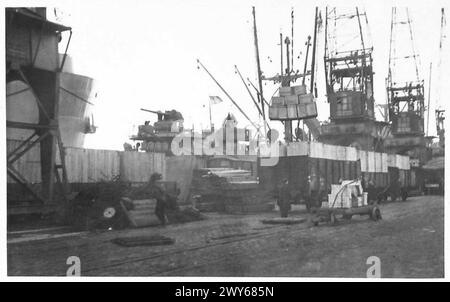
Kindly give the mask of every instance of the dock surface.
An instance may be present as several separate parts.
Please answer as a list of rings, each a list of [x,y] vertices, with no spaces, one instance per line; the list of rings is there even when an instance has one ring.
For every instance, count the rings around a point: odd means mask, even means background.
[[[366,263],[368,256],[378,256],[381,262],[381,278],[435,278],[444,276],[444,198],[440,196],[410,197],[406,202],[399,201],[381,205],[383,220],[374,222],[364,217],[355,217],[350,221],[340,220],[337,226],[321,225],[315,228],[308,220],[309,216],[303,208],[295,207],[290,217],[307,218],[304,223],[289,225],[265,225],[260,220],[280,217],[277,211],[248,215],[208,214],[208,220],[176,225],[95,233],[72,233],[68,235],[47,236],[34,232],[30,234],[21,233],[8,236],[8,275],[13,276],[65,276],[68,268],[66,261],[69,256],[77,256],[81,260],[81,276],[241,276],[340,277],[365,277],[369,267]],[[160,235],[175,239],[175,243],[171,245],[124,247],[112,243],[113,238],[142,235]]]

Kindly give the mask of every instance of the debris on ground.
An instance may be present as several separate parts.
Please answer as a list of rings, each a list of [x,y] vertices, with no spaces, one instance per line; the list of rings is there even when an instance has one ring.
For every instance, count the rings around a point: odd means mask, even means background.
[[[290,217],[282,218],[276,217],[278,218],[264,219],[260,221],[264,224],[285,224],[287,225],[298,224],[302,223],[306,221],[306,218],[298,218]]]
[[[178,223],[183,223],[195,221],[204,220],[208,218],[198,210],[194,208],[190,207],[185,208],[177,210],[178,211],[168,211],[167,216],[169,223],[173,224]]]

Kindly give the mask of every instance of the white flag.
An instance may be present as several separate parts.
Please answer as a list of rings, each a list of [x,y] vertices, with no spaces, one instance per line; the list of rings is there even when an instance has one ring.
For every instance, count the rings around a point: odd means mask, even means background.
[[[211,104],[217,104],[223,102],[223,100],[218,96],[209,96]]]

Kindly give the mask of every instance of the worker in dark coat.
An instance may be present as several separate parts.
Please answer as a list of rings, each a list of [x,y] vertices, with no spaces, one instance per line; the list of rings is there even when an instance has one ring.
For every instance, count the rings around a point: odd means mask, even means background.
[[[325,177],[321,176],[320,175],[319,182],[319,189],[316,201],[316,205],[319,209],[322,205],[322,201],[327,201],[327,194],[326,181]]]
[[[366,190],[368,194],[368,199],[369,203],[371,203],[375,201],[379,201],[377,199],[376,193],[376,189],[374,181],[371,179],[369,179],[368,183],[367,181],[367,186]]]
[[[148,186],[148,190],[150,197],[156,199],[155,215],[157,216],[163,226],[164,225],[166,224],[166,204],[165,199],[166,195],[164,191],[156,182],[162,178],[161,174],[157,173],[153,173],[150,178],[149,184]]]
[[[278,189],[278,205],[280,209],[281,218],[282,217],[288,217],[288,212],[289,212],[291,208],[290,197],[290,192],[288,186],[288,179],[283,179]]]

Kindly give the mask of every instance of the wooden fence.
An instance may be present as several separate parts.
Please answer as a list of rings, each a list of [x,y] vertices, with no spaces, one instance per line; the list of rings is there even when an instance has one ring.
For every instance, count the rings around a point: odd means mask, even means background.
[[[86,149],[76,148],[66,148],[66,164],[68,179],[69,183],[93,183],[101,181],[107,181],[119,176],[125,181],[136,182],[144,182],[148,181],[151,174],[155,172],[162,174],[164,180],[166,175],[166,157],[164,153],[131,152],[127,152],[111,150]],[[36,184],[41,183],[40,151],[39,144],[30,150],[13,165],[24,177],[28,182]],[[7,147],[8,153],[15,149],[21,143],[18,141],[8,140]],[[14,183],[14,180],[8,177],[8,183]],[[60,162],[58,157],[55,162]]]
[[[189,196],[191,182],[194,169],[206,168],[206,160],[201,157],[195,156],[178,156],[166,157],[164,153],[136,152],[129,152],[109,150],[72,148],[66,148],[66,157],[65,161],[67,170],[68,182],[71,184],[80,184],[93,183],[112,180],[117,177],[124,181],[135,183],[142,183],[148,181],[151,174],[156,172],[162,174],[163,180],[176,181],[180,191],[179,200],[181,203],[186,202]],[[41,184],[41,174],[39,144],[30,150],[13,165],[24,177],[29,182],[33,184]],[[8,140],[7,145],[8,149],[8,153],[15,149],[21,142],[20,141]],[[8,183],[14,184],[16,182],[8,176]],[[60,163],[60,159],[58,157],[55,162]]]

